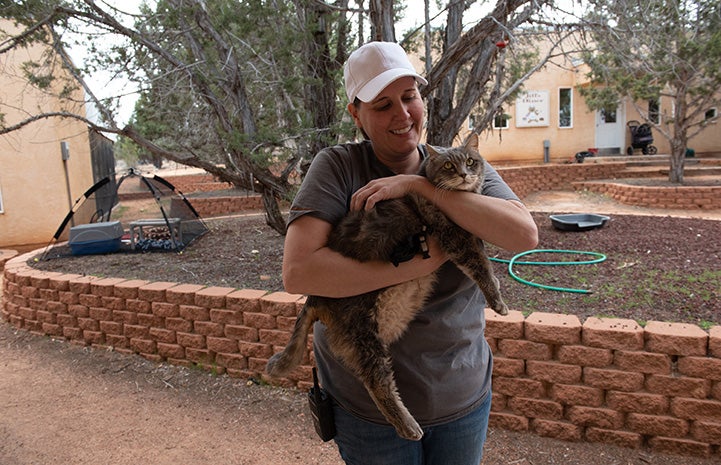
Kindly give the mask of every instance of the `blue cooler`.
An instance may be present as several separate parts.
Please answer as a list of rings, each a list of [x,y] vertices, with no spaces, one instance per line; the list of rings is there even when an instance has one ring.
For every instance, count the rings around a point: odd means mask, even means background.
[[[117,252],[120,248],[121,244],[121,238],[124,233],[123,228],[120,221],[112,221],[74,226],[70,228],[69,237],[69,244],[73,255],[101,254]]]

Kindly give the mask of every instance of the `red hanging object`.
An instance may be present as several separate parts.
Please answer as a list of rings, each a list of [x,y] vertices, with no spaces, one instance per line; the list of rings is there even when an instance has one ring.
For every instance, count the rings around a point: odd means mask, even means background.
[[[501,40],[495,43],[498,48],[505,48],[507,44],[505,41]]]

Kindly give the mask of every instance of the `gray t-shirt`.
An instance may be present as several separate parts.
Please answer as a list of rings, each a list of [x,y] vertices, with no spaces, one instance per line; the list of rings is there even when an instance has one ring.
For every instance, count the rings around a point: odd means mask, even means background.
[[[411,323],[403,336],[390,347],[396,379],[401,398],[411,413],[423,427],[446,423],[461,417],[474,408],[490,394],[492,367],[492,355],[484,336],[485,321],[484,316],[485,299],[478,287],[450,262],[446,262],[440,270],[438,282],[428,303]],[[334,225],[348,212],[352,194],[373,179],[395,175],[392,171],[377,159],[369,140],[326,148],[317,154],[291,207],[289,223],[307,213]],[[314,329],[314,351],[322,385],[342,407],[359,417],[376,423],[387,424],[363,386],[340,362],[329,350],[325,336],[325,326],[318,322]],[[482,194],[505,199],[519,200],[493,168],[487,164]],[[427,156],[426,148],[422,145],[418,147],[423,157]]]

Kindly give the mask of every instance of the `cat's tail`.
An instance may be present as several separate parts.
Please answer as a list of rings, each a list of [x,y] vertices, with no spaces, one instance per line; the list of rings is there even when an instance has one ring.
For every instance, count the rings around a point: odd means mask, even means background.
[[[314,323],[318,319],[315,309],[309,303],[310,297],[296,319],[294,330],[288,343],[283,351],[275,354],[270,358],[266,366],[266,372],[273,377],[283,377],[288,374],[301,363],[306,352],[306,343],[308,335]]]

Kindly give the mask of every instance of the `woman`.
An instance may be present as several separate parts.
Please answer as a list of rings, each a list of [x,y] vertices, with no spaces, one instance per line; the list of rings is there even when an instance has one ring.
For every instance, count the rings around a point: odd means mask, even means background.
[[[420,141],[424,120],[424,108],[418,86],[428,84],[414,70],[401,46],[387,42],[370,42],[352,53],[343,71],[350,115],[367,140],[324,149],[316,156],[291,208],[283,262],[283,279],[287,292],[335,297],[356,295],[421,277],[442,268],[434,294],[402,338],[391,347],[397,384],[405,405],[424,429],[424,437],[418,442],[401,439],[381,415],[363,387],[328,350],[322,323],[314,326],[315,354],[322,384],[334,399],[336,440],[341,456],[349,464],[480,464],[490,408],[491,354],[483,335],[485,301],[478,287],[446,259],[435,240],[430,240],[430,260],[418,257],[397,266],[381,262],[358,262],[330,250],[325,244],[331,227],[350,210],[371,209],[377,202],[414,192],[430,200],[454,222],[485,241],[514,252],[532,249],[537,243],[537,228],[528,211],[493,169],[487,165],[483,194],[450,191],[439,197],[428,180],[415,174],[427,153]]]

